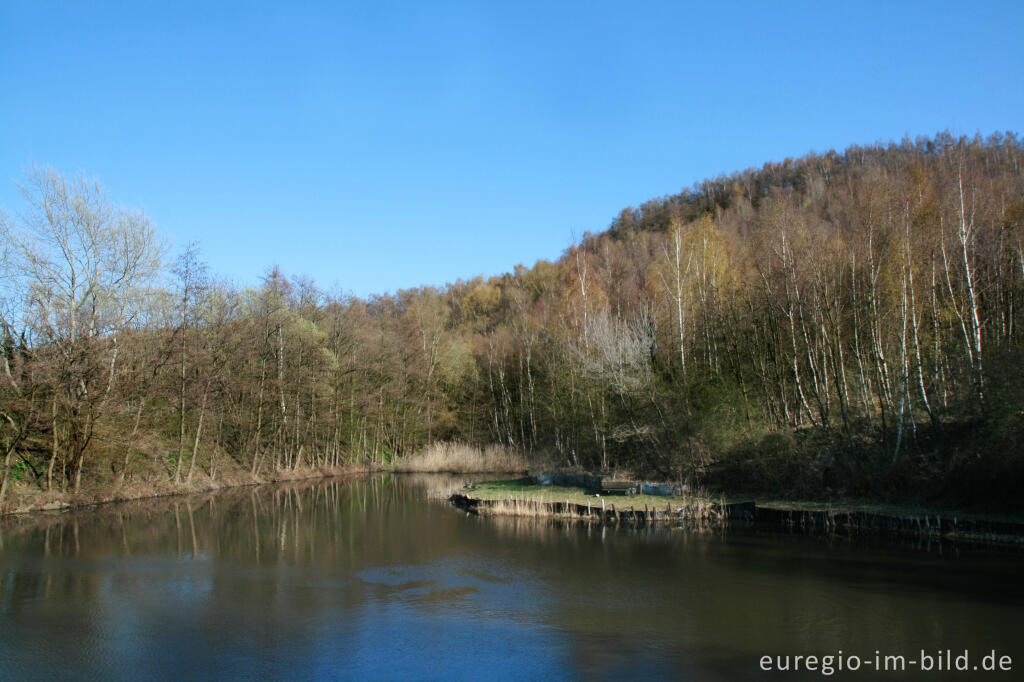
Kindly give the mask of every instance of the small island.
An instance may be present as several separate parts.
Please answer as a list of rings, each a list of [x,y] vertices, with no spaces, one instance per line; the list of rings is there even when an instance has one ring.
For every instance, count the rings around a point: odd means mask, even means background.
[[[453,505],[470,513],[497,516],[533,516],[568,521],[642,525],[667,524],[693,529],[709,528],[722,529],[733,524],[772,530],[783,528],[811,534],[920,536],[965,543],[1024,544],[1024,517],[1017,515],[970,513],[961,511],[927,509],[863,502],[820,503],[772,499],[755,500],[689,491],[676,486],[627,481],[608,481],[592,475],[556,474],[471,483],[448,498]]]
[[[188,2],[13,0],[0,6],[0,680],[622,680],[961,679],[1024,669],[1024,133],[1024,2],[908,3],[336,1]]]

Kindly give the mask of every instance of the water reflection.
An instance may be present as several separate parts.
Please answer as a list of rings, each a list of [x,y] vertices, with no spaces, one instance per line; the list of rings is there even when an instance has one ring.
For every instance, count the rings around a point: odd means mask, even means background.
[[[936,555],[901,547],[867,548],[853,543],[736,532],[727,535],[644,528],[569,525],[523,518],[466,516],[440,500],[465,481],[459,477],[378,477],[239,489],[189,498],[171,498],[0,522],[0,678],[400,677],[697,676],[703,679],[771,679],[756,667],[763,654],[889,651],[914,655],[923,647],[1015,651],[1022,593],[1019,556]]]

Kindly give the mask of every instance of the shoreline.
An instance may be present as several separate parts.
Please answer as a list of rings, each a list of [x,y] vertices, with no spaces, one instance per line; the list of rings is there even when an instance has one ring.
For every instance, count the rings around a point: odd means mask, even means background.
[[[452,505],[468,513],[486,516],[529,516],[584,523],[681,526],[723,529],[732,526],[787,530],[806,534],[867,535],[904,535],[961,543],[997,544],[1024,547],[1024,519],[991,518],[986,515],[870,505],[745,500],[728,502],[725,497],[682,495],[653,500],[648,496],[595,496],[580,488],[553,486],[540,490],[520,480],[494,482],[464,489],[448,497]]]
[[[426,471],[396,467],[382,467],[374,465],[349,465],[337,467],[322,467],[303,469],[296,471],[278,471],[271,477],[226,479],[222,482],[207,479],[200,483],[175,485],[169,482],[155,483],[148,481],[138,481],[123,487],[116,486],[105,490],[74,493],[58,491],[33,490],[28,496],[34,500],[6,510],[0,505],[0,519],[10,517],[73,511],[117,503],[214,493],[218,491],[274,484],[386,473],[405,475],[427,474],[434,475],[475,476],[484,475],[505,476],[514,472],[500,470],[484,471],[468,471],[448,470]]]
[[[529,478],[478,482],[442,498],[465,512],[483,516],[518,516],[597,524],[663,525],[719,529],[741,526],[810,534],[913,536],[956,543],[993,544],[1024,547],[1024,518],[1007,515],[943,511],[867,503],[830,503],[801,500],[730,500],[724,495],[684,495],[657,497],[646,495],[597,497],[583,488],[548,485],[541,488],[527,483]],[[0,513],[0,518],[23,517],[89,509],[118,503],[205,494],[256,486],[385,473],[404,475],[507,475],[511,472],[417,471],[371,466],[345,466],[280,472],[268,478],[214,482],[207,480],[187,487],[161,487],[149,482],[135,483],[136,490],[115,489],[101,492],[67,493],[39,491],[38,500]]]
[[[0,511],[0,518],[74,511],[118,503],[174,497],[182,497],[248,487],[301,481],[318,480],[340,477],[381,473],[389,471],[378,467],[355,467],[345,466],[301,470],[289,472],[279,472],[269,478],[253,478],[249,480],[227,480],[222,483],[208,480],[201,484],[175,487],[169,483],[167,489],[150,482],[140,482],[135,485],[139,487],[151,486],[146,492],[118,494],[126,489],[116,488],[106,491],[70,493],[64,492],[32,491],[47,502],[32,502],[12,509]]]

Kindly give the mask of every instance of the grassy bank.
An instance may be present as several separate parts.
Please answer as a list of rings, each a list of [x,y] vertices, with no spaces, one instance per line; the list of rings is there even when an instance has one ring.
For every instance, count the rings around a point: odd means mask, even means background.
[[[471,484],[451,498],[452,503],[471,512],[497,516],[528,516],[619,523],[684,523],[693,528],[720,528],[726,523],[730,514],[729,506],[724,499],[716,499],[698,494],[667,496],[637,495],[603,497],[583,488],[566,486],[537,486],[530,477],[514,480],[494,481]]]
[[[638,495],[597,497],[594,492],[580,487],[550,486],[537,485],[530,477],[521,479],[482,482],[475,484],[463,493],[470,497],[482,500],[506,500],[511,499],[545,503],[555,503],[568,502],[572,504],[601,506],[602,498],[608,506],[612,505],[641,507],[646,506],[663,508],[667,505],[677,506],[691,504],[695,502],[712,503],[726,503],[725,497],[704,494],[668,496]]]
[[[68,484],[47,486],[45,479],[28,471],[16,470],[8,480],[4,496],[0,500],[0,515],[69,509],[105,503],[175,495],[186,495],[234,487],[382,471],[399,473],[498,474],[521,473],[527,469],[528,463],[522,454],[499,445],[476,447],[460,443],[436,443],[408,456],[377,463],[364,460],[338,466],[316,465],[285,466],[262,470],[254,476],[250,467],[223,453],[215,460],[213,450],[204,448],[199,451],[198,466],[186,468],[179,481],[174,480],[174,458],[167,454],[171,445],[162,439],[150,438],[132,462],[132,468],[127,476],[121,476],[117,469],[116,439],[111,438],[100,442],[77,492]],[[449,486],[448,490],[459,487],[464,479]],[[274,459],[267,455],[266,460],[272,463]]]
[[[818,502],[802,500],[756,499],[709,495],[705,493],[668,496],[635,495],[602,497],[591,490],[575,487],[539,485],[529,478],[471,484],[451,500],[458,505],[479,513],[498,515],[543,516],[607,521],[656,522],[698,521],[718,527],[734,520],[766,525],[796,527],[810,531],[862,533],[867,532],[891,532],[903,534],[918,534],[955,540],[1024,544],[1024,515],[972,513],[958,510],[902,506],[853,501],[839,502]]]
[[[280,482],[305,480],[372,472],[378,469],[367,466],[346,465],[337,467],[306,467],[278,470],[261,475],[252,475],[249,471],[238,470],[214,479],[206,475],[198,475],[190,482],[176,482],[166,477],[140,479],[136,478],[127,482],[86,482],[80,491],[45,490],[23,481],[13,481],[0,508],[0,515],[28,513],[42,511],[66,510],[106,503],[179,495],[188,495],[230,488]]]

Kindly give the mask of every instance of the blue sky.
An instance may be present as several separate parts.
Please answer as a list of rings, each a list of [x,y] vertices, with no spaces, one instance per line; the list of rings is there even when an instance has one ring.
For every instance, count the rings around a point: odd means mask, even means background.
[[[255,283],[270,266],[360,295],[497,273],[558,255],[583,231],[600,231],[622,208],[690,186],[697,180],[804,153],[951,130],[955,135],[1024,129],[1024,3],[866,2],[360,2],[59,2],[6,0],[0,4],[0,205],[15,213],[21,205],[14,184],[29,163],[48,164],[68,174],[85,173],[102,181],[117,202],[142,208],[176,248],[196,239],[214,271],[241,284]]]

